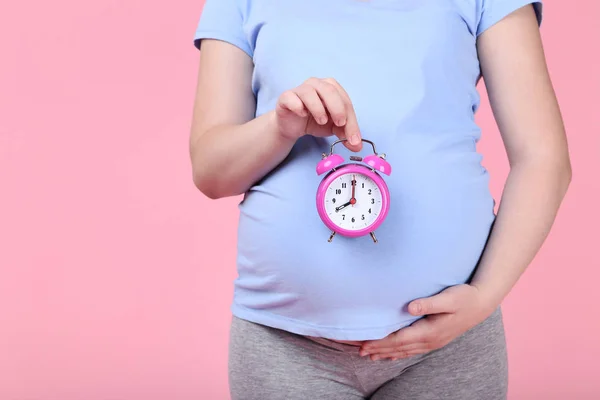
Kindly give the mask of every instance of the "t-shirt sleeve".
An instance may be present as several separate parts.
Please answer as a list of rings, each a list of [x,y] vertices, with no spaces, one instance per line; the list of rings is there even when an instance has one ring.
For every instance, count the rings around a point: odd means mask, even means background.
[[[510,14],[518,9],[531,4],[534,8],[538,22],[538,26],[541,25],[543,6],[541,0],[478,0],[480,7],[480,11],[479,20],[477,28],[477,37],[489,28]]]
[[[202,39],[215,39],[227,42],[236,46],[252,57],[253,53],[252,49],[243,30],[244,19],[242,10],[240,6],[240,0],[206,0],[200,17],[194,37],[194,44],[196,48],[200,49]]]

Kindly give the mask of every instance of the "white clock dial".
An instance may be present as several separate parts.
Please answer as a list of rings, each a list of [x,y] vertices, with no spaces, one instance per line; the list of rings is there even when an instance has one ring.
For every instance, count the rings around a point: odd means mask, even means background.
[[[326,213],[333,223],[341,228],[348,230],[360,230],[365,228],[374,223],[382,209],[382,194],[379,188],[373,180],[366,176],[358,173],[347,173],[335,179],[326,190],[325,198],[324,200]],[[354,197],[352,197],[352,189],[355,184]]]

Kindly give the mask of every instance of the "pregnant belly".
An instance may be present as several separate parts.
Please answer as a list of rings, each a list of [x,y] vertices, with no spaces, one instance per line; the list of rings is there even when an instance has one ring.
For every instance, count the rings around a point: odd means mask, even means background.
[[[314,172],[314,157],[299,158],[277,170],[248,193],[241,204],[238,237],[238,277],[235,283],[235,302],[246,308],[266,311],[310,324],[333,327],[360,328],[393,324],[411,318],[406,309],[407,303],[416,298],[432,295],[449,286],[467,281],[472,273],[484,247],[493,218],[493,201],[489,193],[487,175],[468,154],[441,161],[407,159],[404,165],[396,161],[394,173],[387,180],[391,196],[391,207],[387,218],[376,233],[379,243],[374,243],[369,236],[358,238],[335,237],[331,244],[327,240],[331,233],[319,219],[315,205],[315,194],[320,178]]]

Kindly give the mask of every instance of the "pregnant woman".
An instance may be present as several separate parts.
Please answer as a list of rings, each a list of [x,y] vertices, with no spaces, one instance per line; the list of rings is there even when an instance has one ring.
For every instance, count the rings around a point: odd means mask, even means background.
[[[490,400],[507,398],[507,359],[500,305],[543,243],[571,179],[570,163],[561,115],[548,74],[539,32],[542,13],[541,2],[520,0],[207,0],[194,38],[201,53],[190,145],[194,183],[210,199],[242,195],[237,241],[237,269],[229,350],[229,381],[232,400],[313,399],[429,399]],[[330,231],[320,219],[314,202],[320,179],[314,168],[339,138],[336,152],[345,157],[373,154],[368,139],[395,169],[385,178],[391,197],[389,214],[377,231],[376,243],[368,236],[355,238],[339,235],[329,242]],[[475,85],[483,77],[511,167],[497,214],[488,186],[489,177],[475,146],[482,134],[473,117],[481,102]]]

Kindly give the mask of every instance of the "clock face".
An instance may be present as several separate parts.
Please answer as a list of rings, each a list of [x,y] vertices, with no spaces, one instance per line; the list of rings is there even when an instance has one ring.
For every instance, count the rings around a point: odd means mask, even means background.
[[[326,188],[324,199],[325,212],[330,220],[337,226],[344,229],[352,231],[362,230],[373,224],[382,210],[382,194],[380,189],[372,179],[365,175],[353,172],[341,175],[332,181],[330,185]]]

